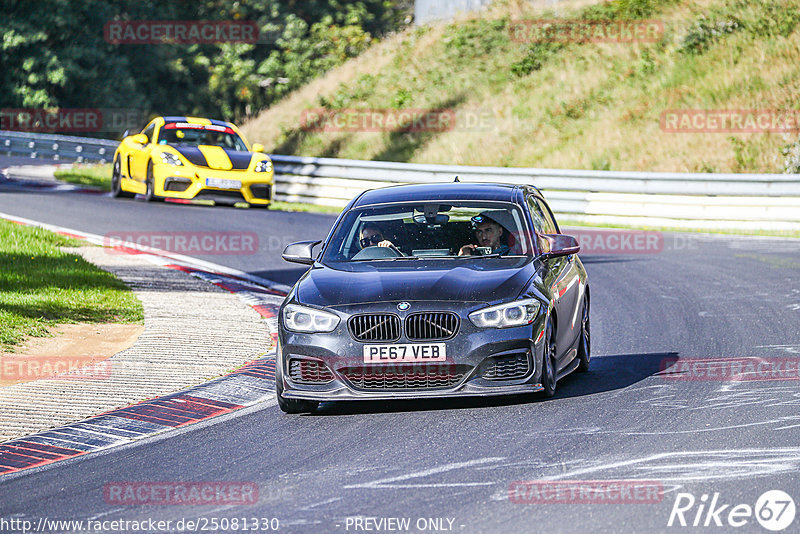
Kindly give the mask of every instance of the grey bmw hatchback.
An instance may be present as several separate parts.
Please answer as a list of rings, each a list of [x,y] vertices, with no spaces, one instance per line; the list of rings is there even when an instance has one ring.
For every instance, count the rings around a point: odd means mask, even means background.
[[[326,240],[290,244],[283,253],[284,260],[311,265],[286,297],[279,311],[276,380],[278,406],[288,414],[314,411],[320,402],[537,393],[552,397],[559,379],[573,371],[587,371],[590,363],[590,295],[586,271],[577,255],[579,247],[575,238],[562,234],[542,194],[533,186],[460,182],[395,186],[366,191],[351,201],[338,218]]]

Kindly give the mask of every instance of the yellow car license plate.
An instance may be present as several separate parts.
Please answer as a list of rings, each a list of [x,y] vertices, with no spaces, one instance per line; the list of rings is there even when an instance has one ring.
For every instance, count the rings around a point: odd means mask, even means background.
[[[206,186],[218,188],[223,189],[241,189],[241,181],[225,179],[207,178],[206,181]]]

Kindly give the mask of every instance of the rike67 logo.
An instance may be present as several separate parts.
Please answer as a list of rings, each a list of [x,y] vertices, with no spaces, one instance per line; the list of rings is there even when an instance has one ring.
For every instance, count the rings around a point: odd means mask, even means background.
[[[678,493],[669,517],[667,527],[678,526],[708,527],[712,526],[737,528],[750,524],[754,518],[763,528],[775,532],[786,530],[794,522],[796,511],[795,503],[791,496],[780,490],[770,490],[762,494],[756,501],[755,506],[745,503],[736,504],[724,503],[720,498],[720,494],[715,492],[709,500],[709,495],[703,494],[698,500],[692,493]]]

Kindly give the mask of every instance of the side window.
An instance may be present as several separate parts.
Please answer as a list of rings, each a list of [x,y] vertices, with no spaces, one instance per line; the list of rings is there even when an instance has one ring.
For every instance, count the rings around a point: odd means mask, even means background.
[[[535,230],[540,234],[555,233],[554,229],[551,231],[552,226],[549,225],[549,222],[542,208],[534,197],[528,195],[527,202]]]
[[[537,234],[554,234],[558,232],[552,218],[552,216],[546,206],[541,203],[538,199],[532,196],[527,196],[527,201],[533,224]],[[541,250],[546,248],[545,240],[537,235],[537,241]]]
[[[539,207],[540,210],[543,215],[546,229],[548,234],[554,234],[559,233],[559,231],[552,214],[548,206],[544,202],[537,198],[534,198],[534,200]]]
[[[147,136],[150,143],[154,142],[153,141],[153,135],[155,128],[155,123],[151,123],[142,133]]]

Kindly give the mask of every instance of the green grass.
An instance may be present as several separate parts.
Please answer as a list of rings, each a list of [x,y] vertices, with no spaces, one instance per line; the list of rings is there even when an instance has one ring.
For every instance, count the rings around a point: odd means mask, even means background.
[[[106,191],[111,191],[111,182],[112,164],[96,165],[76,165],[71,168],[56,170],[54,174],[57,179],[74,184],[97,188]]]
[[[496,0],[488,11],[455,22],[405,30],[291,94],[243,125],[246,136],[282,154],[426,163],[635,171],[781,173],[787,160],[781,150],[799,140],[796,133],[674,133],[661,128],[662,111],[690,109],[709,110],[729,109],[800,110],[800,0],[614,0],[576,9],[559,6],[558,12],[533,11],[517,0]],[[658,42],[622,43],[518,43],[509,35],[517,20],[563,18],[601,20],[662,20],[665,31]],[[457,127],[446,131],[410,132],[387,127],[379,131],[323,131],[302,127],[300,119],[307,110],[395,110],[453,110]],[[485,124],[472,128],[469,118],[489,116]]]
[[[286,202],[274,201],[271,205],[270,209],[279,211],[300,212],[327,213],[325,214],[341,214],[342,208],[327,206],[323,206],[301,203]]]
[[[49,335],[49,328],[61,323],[141,323],[143,319],[143,307],[132,291],[113,275],[87,262],[80,256],[63,252],[59,247],[82,246],[81,242],[36,227],[26,226],[0,220],[0,349],[9,351],[29,337],[45,337]]]

